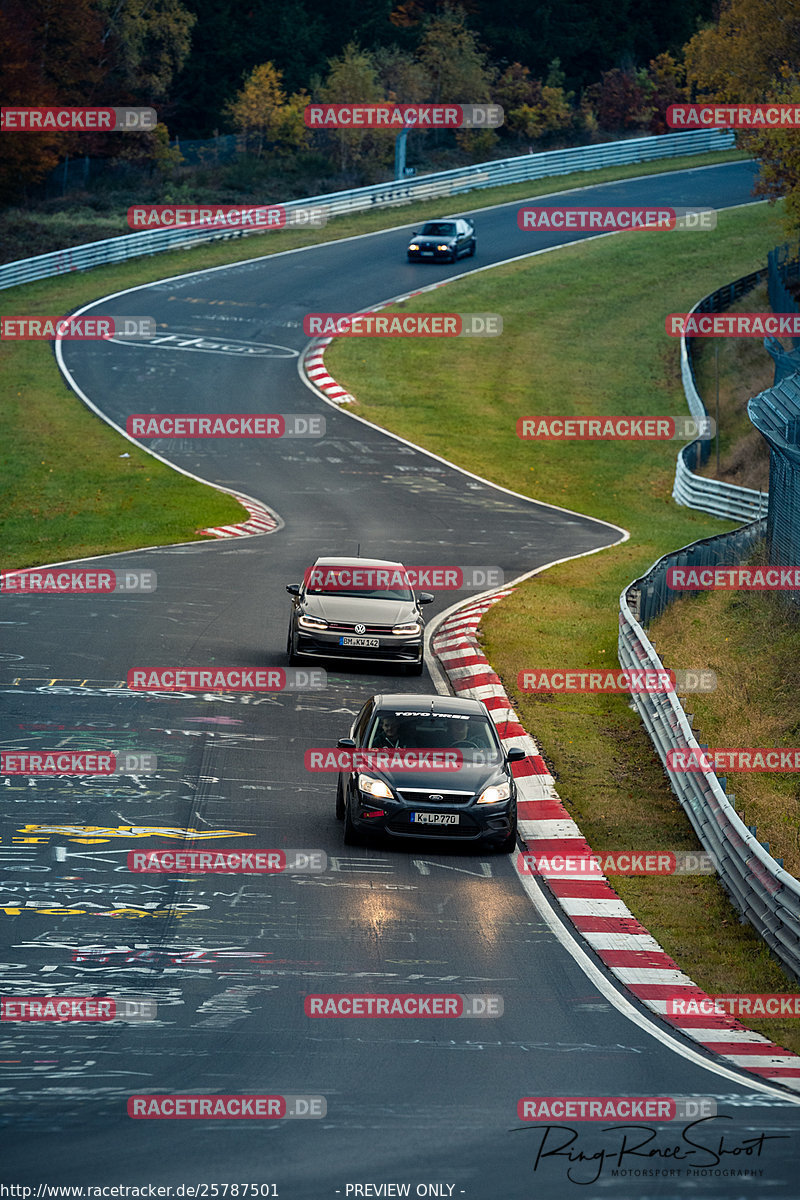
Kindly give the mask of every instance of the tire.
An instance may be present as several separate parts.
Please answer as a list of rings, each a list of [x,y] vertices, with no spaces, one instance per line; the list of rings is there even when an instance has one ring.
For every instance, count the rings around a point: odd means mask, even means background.
[[[345,844],[351,846],[355,846],[363,844],[363,835],[355,827],[352,822],[350,815],[350,807],[349,802],[345,801],[344,806],[344,828],[343,839]]]
[[[291,626],[287,638],[287,646],[286,651],[289,665],[296,666],[300,663],[300,656],[295,652]]]
[[[344,796],[342,786],[341,777],[338,777],[337,786],[335,810],[337,819],[342,820],[344,819],[345,811]]]
[[[516,849],[516,842],[517,826],[515,822],[512,830],[506,839],[500,843],[496,845],[495,849],[498,854],[510,854]]]
[[[421,676],[424,670],[424,660],[420,659],[419,663],[413,663],[405,666],[405,673],[409,676]]]
[[[476,242],[473,238],[469,252],[469,256],[472,257],[475,255],[476,249]]]

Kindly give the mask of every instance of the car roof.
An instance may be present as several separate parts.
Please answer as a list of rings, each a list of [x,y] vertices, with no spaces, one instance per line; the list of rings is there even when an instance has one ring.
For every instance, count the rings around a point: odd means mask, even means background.
[[[373,698],[376,709],[381,711],[404,709],[419,712],[431,712],[435,715],[459,715],[463,714],[489,716],[488,711],[482,701],[473,699],[435,694],[403,693],[376,694]]]
[[[396,561],[362,557],[326,557],[318,557],[314,566],[335,567],[367,567],[392,568],[401,570],[405,569],[402,563]]]

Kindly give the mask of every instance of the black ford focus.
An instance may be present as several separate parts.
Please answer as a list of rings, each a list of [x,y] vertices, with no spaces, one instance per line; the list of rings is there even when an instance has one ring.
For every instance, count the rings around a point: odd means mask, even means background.
[[[361,709],[347,738],[339,739],[338,748],[351,753],[353,763],[339,773],[335,815],[344,821],[344,841],[356,845],[370,833],[432,841],[448,839],[481,844],[508,854],[516,846],[516,787],[510,764],[525,757],[521,748],[504,751],[487,708],[481,701],[456,697],[400,693],[373,696]]]

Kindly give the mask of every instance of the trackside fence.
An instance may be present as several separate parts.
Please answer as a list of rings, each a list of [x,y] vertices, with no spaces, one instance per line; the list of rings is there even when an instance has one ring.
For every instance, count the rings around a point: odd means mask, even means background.
[[[768,254],[768,291],[771,308],[775,312],[797,312],[799,307],[797,297],[800,286],[800,243],[785,243],[772,249]],[[800,346],[800,338],[790,338],[794,347]],[[795,289],[790,291],[790,285]]]
[[[712,439],[697,439],[681,449],[678,455],[672,497],[678,503],[719,517],[749,521],[760,518],[767,513],[768,493],[695,474],[692,468],[696,469],[708,460],[713,443]],[[766,268],[737,279],[702,298],[690,312],[722,312],[762,281],[768,273]],[[692,344],[695,339],[682,336],[680,340],[681,372],[684,391],[691,415],[699,423],[709,416],[698,390],[692,356]]]
[[[748,826],[736,810],[735,795],[726,795],[726,779],[710,771],[674,771],[667,766],[669,750],[697,751],[708,748],[698,740],[701,735],[692,728],[693,716],[687,712],[674,692],[658,693],[633,693],[631,699],[658,753],[670,782],[702,845],[711,856],[721,882],[735,907],[771,948],[790,975],[800,981],[800,883],[782,867],[781,862],[770,855],[768,845],[758,840],[756,826]],[[750,556],[766,532],[766,520],[760,519],[732,532],[699,541],[661,558],[641,577],[626,587],[620,598],[619,664],[624,668],[663,670],[663,666],[643,627],[659,615],[677,594],[666,587],[666,570],[672,566],[735,565]]]
[[[708,130],[660,135],[526,155],[483,163],[406,180],[375,185],[288,202],[282,205],[288,212],[320,208],[330,217],[342,214],[411,203],[415,201],[463,194],[474,190],[621,165],[729,149],[735,145],[735,135],[729,131]],[[115,263],[176,248],[187,248],[203,243],[252,235],[256,231],[187,228],[141,231],[0,265],[0,289],[80,270]]]

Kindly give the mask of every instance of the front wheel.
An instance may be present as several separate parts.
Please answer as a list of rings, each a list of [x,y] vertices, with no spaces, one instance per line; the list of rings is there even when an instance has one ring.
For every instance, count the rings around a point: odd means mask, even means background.
[[[343,839],[346,845],[354,846],[363,844],[363,835],[356,828],[352,821],[350,813],[350,806],[349,799],[344,802],[344,828]]]
[[[418,676],[422,675],[424,668],[424,660],[420,659],[420,661],[407,665],[405,669],[408,676]]]
[[[300,660],[295,648],[295,644],[291,628],[290,627],[287,639],[287,644],[286,651],[289,665],[296,666],[299,664]]]
[[[476,251],[476,242],[473,238],[469,252],[470,257],[474,256]]]
[[[513,852],[516,847],[516,840],[517,828],[515,823],[513,828],[505,840],[496,846],[496,851],[500,854],[509,854]]]
[[[337,786],[335,810],[337,819],[344,820],[345,810],[344,794],[343,791],[341,777],[340,776],[337,782]]]

